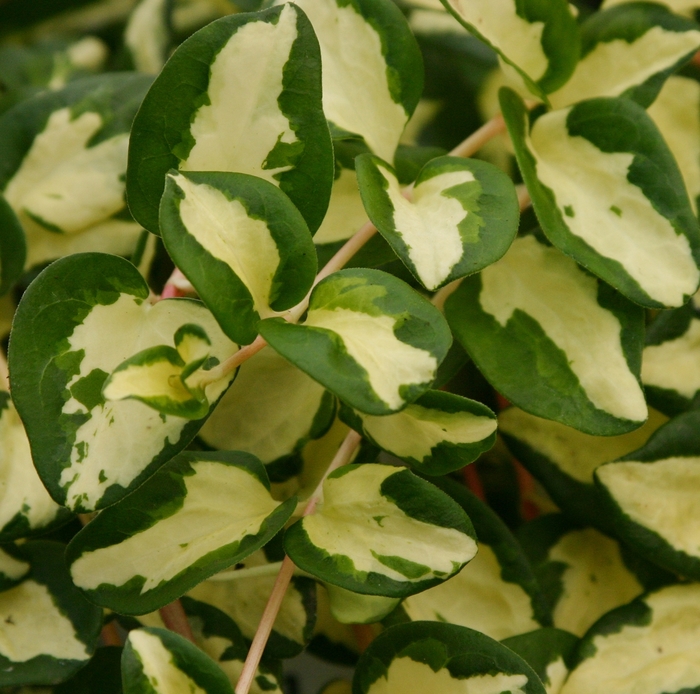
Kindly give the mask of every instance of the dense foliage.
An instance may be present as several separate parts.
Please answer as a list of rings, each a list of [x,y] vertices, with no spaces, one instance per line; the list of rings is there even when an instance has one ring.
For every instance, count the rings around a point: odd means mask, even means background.
[[[700,32],[694,0],[650,2],[531,0],[299,0],[295,3],[225,0],[69,0],[33,4],[0,2],[0,557],[0,690],[41,694],[241,694],[285,691],[283,662],[304,652],[354,669],[354,680],[326,683],[321,694],[669,694],[700,691],[700,264]]]

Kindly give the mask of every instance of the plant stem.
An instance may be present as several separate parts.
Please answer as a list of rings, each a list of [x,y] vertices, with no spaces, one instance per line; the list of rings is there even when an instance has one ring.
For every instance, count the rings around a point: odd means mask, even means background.
[[[319,272],[315,279],[311,289],[301,302],[284,313],[283,318],[292,323],[296,323],[308,308],[312,290],[319,282],[340,269],[362,248],[377,231],[376,227],[369,220],[345,243]],[[499,113],[467,138],[450,152],[450,156],[468,157],[474,154],[485,144],[499,134],[505,131],[505,122]],[[268,343],[259,335],[254,342],[244,347],[210,371],[198,383],[203,387],[229,374],[244,362],[262,349]],[[410,197],[413,184],[405,188],[403,192],[406,197]],[[179,270],[175,269],[172,279]],[[167,280],[166,289],[171,281]]]
[[[287,555],[282,563],[271,594],[269,598],[257,629],[235,690],[235,694],[248,694],[250,688],[260,662],[264,650],[288,587],[296,567]],[[303,515],[307,516],[313,514],[319,501],[322,497],[323,484],[331,472],[349,462],[360,443],[362,437],[356,432],[351,429],[342,443],[322,479],[306,505]]]
[[[114,620],[103,626],[100,636],[104,646],[121,646],[124,645],[117,629]]]
[[[195,643],[192,631],[186,614],[179,599],[178,599],[159,609],[160,617],[167,628],[194,643]]]

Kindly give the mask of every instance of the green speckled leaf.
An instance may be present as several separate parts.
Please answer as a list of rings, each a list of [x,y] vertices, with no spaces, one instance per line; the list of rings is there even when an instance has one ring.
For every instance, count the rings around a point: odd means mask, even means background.
[[[200,326],[212,341],[211,355],[222,362],[238,348],[224,336],[210,312],[200,302],[187,299],[170,299],[151,304],[148,300],[149,288],[135,267],[124,259],[101,254],[79,254],[54,262],[34,281],[24,295],[16,315],[9,354],[13,398],[27,430],[37,471],[54,499],[76,511],[90,511],[113,503],[139,484],[190,441],[203,422],[159,413],[136,399],[106,401],[101,389],[109,374],[123,362],[145,348],[162,345],[164,341],[174,341],[177,330],[188,323]],[[231,374],[205,387],[206,400],[214,405],[235,375]]]

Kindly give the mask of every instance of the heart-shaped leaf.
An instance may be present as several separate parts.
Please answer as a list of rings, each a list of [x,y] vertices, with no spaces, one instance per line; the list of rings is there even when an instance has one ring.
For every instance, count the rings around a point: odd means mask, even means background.
[[[616,534],[643,556],[664,568],[695,580],[700,580],[700,537],[698,531],[698,515],[697,496],[700,491],[700,444],[696,433],[700,424],[700,412],[692,411],[677,416],[658,430],[642,448],[597,469],[595,475],[606,509],[614,524]]]
[[[647,409],[638,379],[643,335],[643,311],[597,280],[556,249],[542,244],[532,235],[517,239],[503,259],[483,270],[480,275],[466,278],[446,302],[445,311],[454,333],[491,384],[510,401],[529,412],[596,435],[620,434],[639,427],[647,417]]]
[[[573,518],[585,525],[592,525],[610,533],[612,529],[599,511],[599,495],[594,485],[593,475],[596,468],[604,463],[614,460],[644,445],[651,434],[668,419],[653,409],[649,411],[649,419],[643,426],[629,433],[616,436],[593,436],[556,422],[531,415],[516,407],[510,407],[500,413],[498,420],[499,431],[511,452],[544,487],[555,503]]]
[[[461,485],[445,478],[436,480],[438,486],[455,500],[471,518],[479,541],[478,553],[458,574],[441,584],[407,598],[401,606],[411,619],[445,622],[474,629],[498,640],[530,631],[550,622],[548,605],[531,565],[519,544],[503,522],[489,507]]]
[[[72,583],[63,559],[64,545],[55,542],[33,541],[22,546],[22,555],[31,568],[21,583],[0,593],[0,686],[39,684],[54,684],[66,679],[86,664],[94,652],[102,624],[102,610],[87,601]]]
[[[37,471],[54,499],[76,511],[90,511],[113,503],[137,486],[190,441],[203,422],[160,413],[135,399],[106,401],[101,390],[106,379],[124,361],[144,349],[161,346],[167,340],[173,348],[176,331],[184,325],[199,325],[211,342],[211,356],[222,362],[238,348],[224,336],[210,312],[198,301],[175,299],[150,304],[148,286],[134,266],[121,258],[99,254],[80,254],[59,260],[47,268],[26,291],[15,316],[12,344],[9,353],[13,398],[27,430]],[[234,377],[233,373],[205,387],[206,402],[214,404]]]
[[[27,238],[26,266],[31,267],[71,253],[100,250],[125,255],[132,254],[141,230],[128,216],[124,219],[125,205],[124,188],[129,130],[135,113],[151,81],[149,76],[130,74],[103,75],[79,80],[59,91],[50,91],[17,105],[0,118],[0,189],[22,224]]]
[[[226,173],[171,173],[167,177],[160,209],[160,225],[164,243],[174,261],[191,282],[230,338],[241,344],[248,344],[256,338],[258,320],[276,315],[300,302],[312,286],[317,271],[316,256],[312,239],[303,218],[284,193],[265,180],[244,174]]]
[[[577,24],[567,0],[550,0],[544,3],[536,0],[441,0],[446,8],[472,33],[497,51],[502,60],[517,71],[533,94],[540,96],[553,91],[565,83],[575,69],[580,53],[580,39]]]
[[[443,694],[455,694],[474,691],[480,694],[546,694],[538,677],[528,664],[511,650],[485,635],[467,628],[449,624],[425,621],[393,626],[378,636],[361,657],[354,675],[353,694],[399,694],[434,691]]]
[[[122,656],[122,681],[125,694],[172,694],[179,692],[197,694],[233,694],[233,690],[228,678],[213,660],[187,639],[167,629],[151,628],[133,629],[129,634]]]
[[[420,98],[423,88],[423,68],[420,50],[401,11],[390,0],[354,0],[347,2],[336,0],[301,0],[298,4],[309,17],[319,41],[323,66],[323,104],[325,115],[333,126],[347,133],[361,136],[371,151],[391,163],[401,135]]]
[[[430,484],[409,472],[382,465],[365,464],[347,466],[331,474],[324,483],[324,500],[318,511],[291,526],[285,536],[285,549],[296,565],[326,582],[363,594],[401,597],[418,592],[445,580],[460,570],[477,553],[474,532],[468,517],[454,501]]]
[[[577,652],[578,663],[561,690],[561,694],[587,694],[591,692],[622,692],[625,685],[620,683],[632,683],[642,692],[674,692],[691,691],[700,685],[700,665],[697,659],[697,653],[700,646],[700,613],[698,609],[700,598],[700,584],[694,584],[670,586],[636,600],[607,614],[593,626],[581,643]]]
[[[256,175],[280,187],[300,210],[312,232],[318,228],[327,208],[333,176],[333,151],[321,103],[321,58],[317,41],[306,15],[293,3],[255,13],[239,13],[218,19],[194,34],[175,51],[149,91],[133,125],[127,176],[129,206],[137,220],[153,233],[159,233],[158,210],[167,171],[226,171]]]
[[[472,462],[483,452],[492,447],[496,438],[496,416],[484,405],[460,396],[436,390],[430,390],[400,412],[392,415],[380,416],[365,415],[345,406],[341,410],[340,417],[349,425],[379,447],[404,461],[423,474],[432,475],[443,475],[463,467]]]
[[[449,329],[439,311],[400,280],[380,271],[364,269],[351,269],[334,273],[319,283],[312,292],[307,317],[302,325],[290,324],[281,319],[266,319],[259,324],[260,333],[277,352],[311,376],[349,405],[367,414],[382,415],[398,411],[425,391],[435,377],[437,367],[445,356],[451,342]]]
[[[511,180],[496,167],[485,162],[454,157],[440,157],[429,162],[421,169],[413,187],[412,202],[403,197],[397,177],[390,167],[377,157],[363,155],[357,158],[356,165],[364,204],[370,218],[407,267],[428,290],[432,291],[449,282],[480,270],[502,257],[516,236],[519,218],[517,197]]]
[[[598,98],[581,102],[572,107],[544,114],[531,125],[522,99],[509,89],[501,89],[501,105],[515,149],[519,165],[543,231],[553,244],[635,302],[650,308],[675,307],[683,305],[696,290],[700,281],[700,233],[677,164],[657,128],[641,106],[625,98]]]
[[[162,607],[213,574],[235,564],[262,546],[278,532],[295,509],[295,497],[282,504],[271,498],[268,480],[261,463],[251,455],[239,452],[182,453],[157,471],[154,476],[127,498],[103,512],[72,540],[66,555],[74,583],[86,593],[92,601],[124,614],[146,613]]]
[[[646,107],[653,102],[667,77],[690,58],[700,46],[700,28],[696,23],[677,16],[660,4],[633,2],[594,13],[581,24],[582,56],[571,77],[562,88],[548,96],[554,108],[561,108],[589,98],[626,96]]]

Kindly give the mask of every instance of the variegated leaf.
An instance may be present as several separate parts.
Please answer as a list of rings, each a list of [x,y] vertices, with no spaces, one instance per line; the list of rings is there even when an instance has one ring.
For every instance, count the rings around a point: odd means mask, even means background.
[[[646,343],[642,360],[642,379],[649,402],[670,416],[677,414],[693,407],[700,390],[700,317],[692,300],[684,307],[660,314],[647,330]]]
[[[426,289],[432,291],[449,282],[478,271],[502,257],[516,236],[519,218],[517,198],[513,184],[507,176],[494,166],[485,162],[454,157],[441,157],[431,160],[421,170],[414,185],[411,202],[403,197],[397,177],[391,168],[376,156],[361,155],[356,163],[364,205],[370,218],[404,263]]]
[[[201,430],[199,436],[207,445],[218,449],[247,451],[257,457],[265,464],[271,481],[283,481],[288,475],[282,474],[287,462],[298,469],[302,464],[300,451],[307,441],[321,437],[332,424],[335,413],[335,399],[319,384],[267,346],[242,365],[236,379]]]
[[[553,108],[562,108],[583,100],[598,97],[612,97],[623,96],[633,99],[645,107],[654,101],[666,78],[693,55],[700,46],[700,28],[696,23],[679,17],[660,4],[634,2],[595,13],[581,24],[582,56],[572,76],[564,86],[549,96]]]
[[[359,645],[352,625],[340,623],[330,612],[330,599],[324,584],[317,583],[317,617],[313,636],[307,648],[309,652],[328,662],[346,666],[356,666],[359,654]]]
[[[271,498],[268,479],[261,463],[251,455],[239,452],[218,452],[214,453],[182,453],[157,471],[154,476],[128,497],[100,514],[71,541],[66,556],[74,583],[89,596],[90,600],[124,614],[146,613],[162,607],[213,574],[235,564],[268,542],[282,527],[296,507],[295,497],[282,504]]]
[[[377,637],[361,657],[354,675],[353,694],[405,694],[409,692],[438,692],[442,694],[546,694],[536,674],[527,663],[511,650],[483,634],[464,627],[436,622],[417,622],[392,626]]]
[[[226,614],[234,622],[248,642],[252,641],[275,582],[280,565],[278,559],[282,558],[284,553],[271,551],[277,542],[276,537],[273,542],[237,563],[237,570],[224,572],[202,582],[188,593],[192,598],[214,606]],[[301,653],[311,637],[316,617],[316,583],[307,577],[295,576],[285,594],[266,647],[266,654],[274,658],[291,658]]]
[[[0,477],[2,481],[0,497],[0,541],[4,542],[41,532],[65,522],[70,518],[70,514],[55,503],[46,490],[35,470],[27,436],[8,392],[0,390]]]
[[[158,74],[162,68],[168,57],[167,53],[171,40],[170,14],[174,3],[170,0],[141,0],[132,11],[124,33],[124,42],[129,51],[136,70],[149,74]]]
[[[478,276],[466,278],[446,302],[446,315],[456,336],[492,385],[509,400],[530,413],[566,424],[591,434],[608,435],[620,434],[639,427],[647,417],[647,409],[638,379],[643,335],[643,311],[597,280],[556,249],[542,244],[532,235],[517,239],[504,258],[487,268]]]
[[[169,172],[160,208],[160,225],[164,243],[174,261],[191,282],[230,338],[242,344],[248,344],[256,338],[258,320],[278,315],[301,301],[312,286],[317,267],[313,241],[303,218],[286,195],[273,185],[257,177],[232,173],[185,173]]]
[[[605,692],[609,694],[622,694],[628,692],[632,682],[637,691],[651,694],[692,691],[700,686],[700,665],[697,654],[700,643],[700,584],[695,583],[668,587],[636,600],[605,615],[587,634],[578,649],[577,656],[578,662],[561,690],[561,694],[588,694],[592,692]]]
[[[353,0],[349,2],[334,0],[299,0],[298,4],[309,17],[320,43],[323,66],[323,106],[326,117],[337,128],[363,138],[370,150],[391,163],[401,135],[420,98],[423,86],[423,67],[420,51],[404,17],[393,2],[386,0]],[[349,174],[346,182],[351,186]]]
[[[697,213],[700,194],[700,83],[694,79],[674,75],[669,77],[655,102],[649,107],[648,111],[669,147],[678,165],[686,186],[693,209]]]
[[[313,29],[303,12],[292,3],[255,13],[240,13],[221,18],[198,31],[176,50],[148,93],[133,125],[127,176],[127,188],[131,212],[144,227],[158,234],[158,208],[168,170],[238,172],[258,176],[280,187],[299,209],[313,232],[318,228],[327,208],[333,176],[333,156],[330,138],[321,103],[321,57]]]
[[[588,524],[610,531],[609,525],[599,512],[599,497],[594,485],[593,475],[596,468],[604,463],[614,460],[642,446],[653,432],[668,419],[655,410],[649,410],[649,418],[643,426],[629,433],[616,436],[593,436],[556,422],[534,416],[516,407],[510,407],[500,413],[498,419],[499,432],[514,455],[544,487],[555,503],[571,517],[584,524]]]
[[[28,250],[25,265],[30,267],[73,252],[100,250],[127,255],[132,252],[141,229],[129,217],[125,218],[124,177],[126,166],[129,128],[134,115],[151,80],[146,76],[130,74],[113,74],[79,80],[59,91],[46,93],[20,104],[6,113],[0,121],[0,187],[7,201],[18,216],[26,235]]]
[[[478,402],[442,391],[430,390],[399,413],[383,416],[364,415],[347,407],[342,407],[340,415],[343,420],[376,445],[407,463],[423,474],[434,475],[444,475],[474,461],[480,454],[493,446],[496,436],[496,419],[490,409]]]
[[[102,611],[88,602],[72,584],[63,559],[64,545],[55,542],[33,541],[22,546],[21,553],[25,562],[32,567],[18,585],[0,592],[0,686],[39,684],[54,684],[66,679],[86,664],[94,652],[102,624]]]
[[[546,694],[559,694],[572,664],[574,653],[579,640],[576,636],[564,630],[552,628],[544,628],[503,640],[502,643],[521,657],[531,666],[540,679],[544,686]]]
[[[555,245],[636,303],[652,308],[675,307],[684,304],[696,290],[700,281],[700,233],[677,164],[657,128],[641,106],[627,99],[617,98],[590,99],[568,108],[544,114],[530,126],[524,103],[512,90],[502,89],[501,104],[522,173],[544,232]]]
[[[74,676],[49,690],[38,688],[28,690],[20,690],[19,694],[70,694],[92,694],[97,691],[101,694],[123,694],[121,672],[122,646],[102,646],[97,648],[93,656],[88,663],[77,672]]]
[[[529,561],[513,535],[494,512],[464,487],[450,480],[440,478],[437,485],[452,497],[468,514],[473,523],[479,542],[478,552],[468,565],[452,578],[439,585],[407,598],[401,606],[411,619],[445,622],[474,629],[498,640],[528,632],[550,623],[549,612],[545,595],[539,585]]]
[[[437,367],[445,356],[451,342],[449,329],[439,311],[402,282],[390,275],[376,270],[359,269],[336,272],[319,283],[312,292],[307,317],[302,325],[289,324],[282,319],[266,319],[259,324],[260,333],[278,353],[303,370],[349,405],[367,414],[382,415],[398,411],[425,391],[435,377]]]
[[[371,624],[381,621],[395,609],[401,601],[400,598],[396,598],[356,593],[328,583],[325,587],[328,594],[330,612],[337,621],[343,624]]]
[[[567,0],[553,0],[543,3],[533,0],[441,0],[446,8],[472,33],[496,50],[504,62],[514,68],[534,95],[541,96],[557,89],[571,76],[579,57],[580,39],[577,24]]]
[[[172,341],[179,327],[193,323],[205,331],[211,342],[211,356],[221,362],[237,351],[237,346],[224,336],[210,312],[200,302],[186,299],[163,300],[153,305],[148,300],[149,288],[135,267],[125,259],[99,254],[80,254],[57,261],[44,271],[25,293],[15,319],[10,357],[13,398],[27,430],[38,473],[54,499],[74,510],[87,512],[113,503],[137,486],[190,441],[203,422],[161,414],[138,400],[106,401],[101,391],[106,378],[125,360],[144,349]],[[215,403],[234,377],[233,373],[205,387],[207,402]]]
[[[628,602],[646,591],[672,579],[670,575],[645,562],[614,540],[589,527],[578,526],[561,514],[547,514],[521,527],[518,532],[518,537],[529,556],[551,603],[553,624],[580,637],[605,613]]]
[[[605,506],[605,510],[613,522],[616,534],[644,557],[669,570],[694,580],[700,580],[700,537],[698,531],[700,520],[697,497],[700,492],[700,446],[697,435],[700,424],[700,412],[692,411],[677,416],[658,430],[642,448],[597,469],[595,475]]]
[[[324,483],[324,500],[315,514],[302,519],[288,529],[285,536],[285,550],[297,566],[326,582],[363,594],[401,597],[415,593],[442,582],[459,571],[477,553],[474,532],[468,517],[451,498],[408,471],[377,464],[348,465],[331,474]]]
[[[124,694],[233,694],[233,690],[228,678],[212,659],[184,637],[166,629],[144,628],[130,631],[122,656],[122,678]]]

